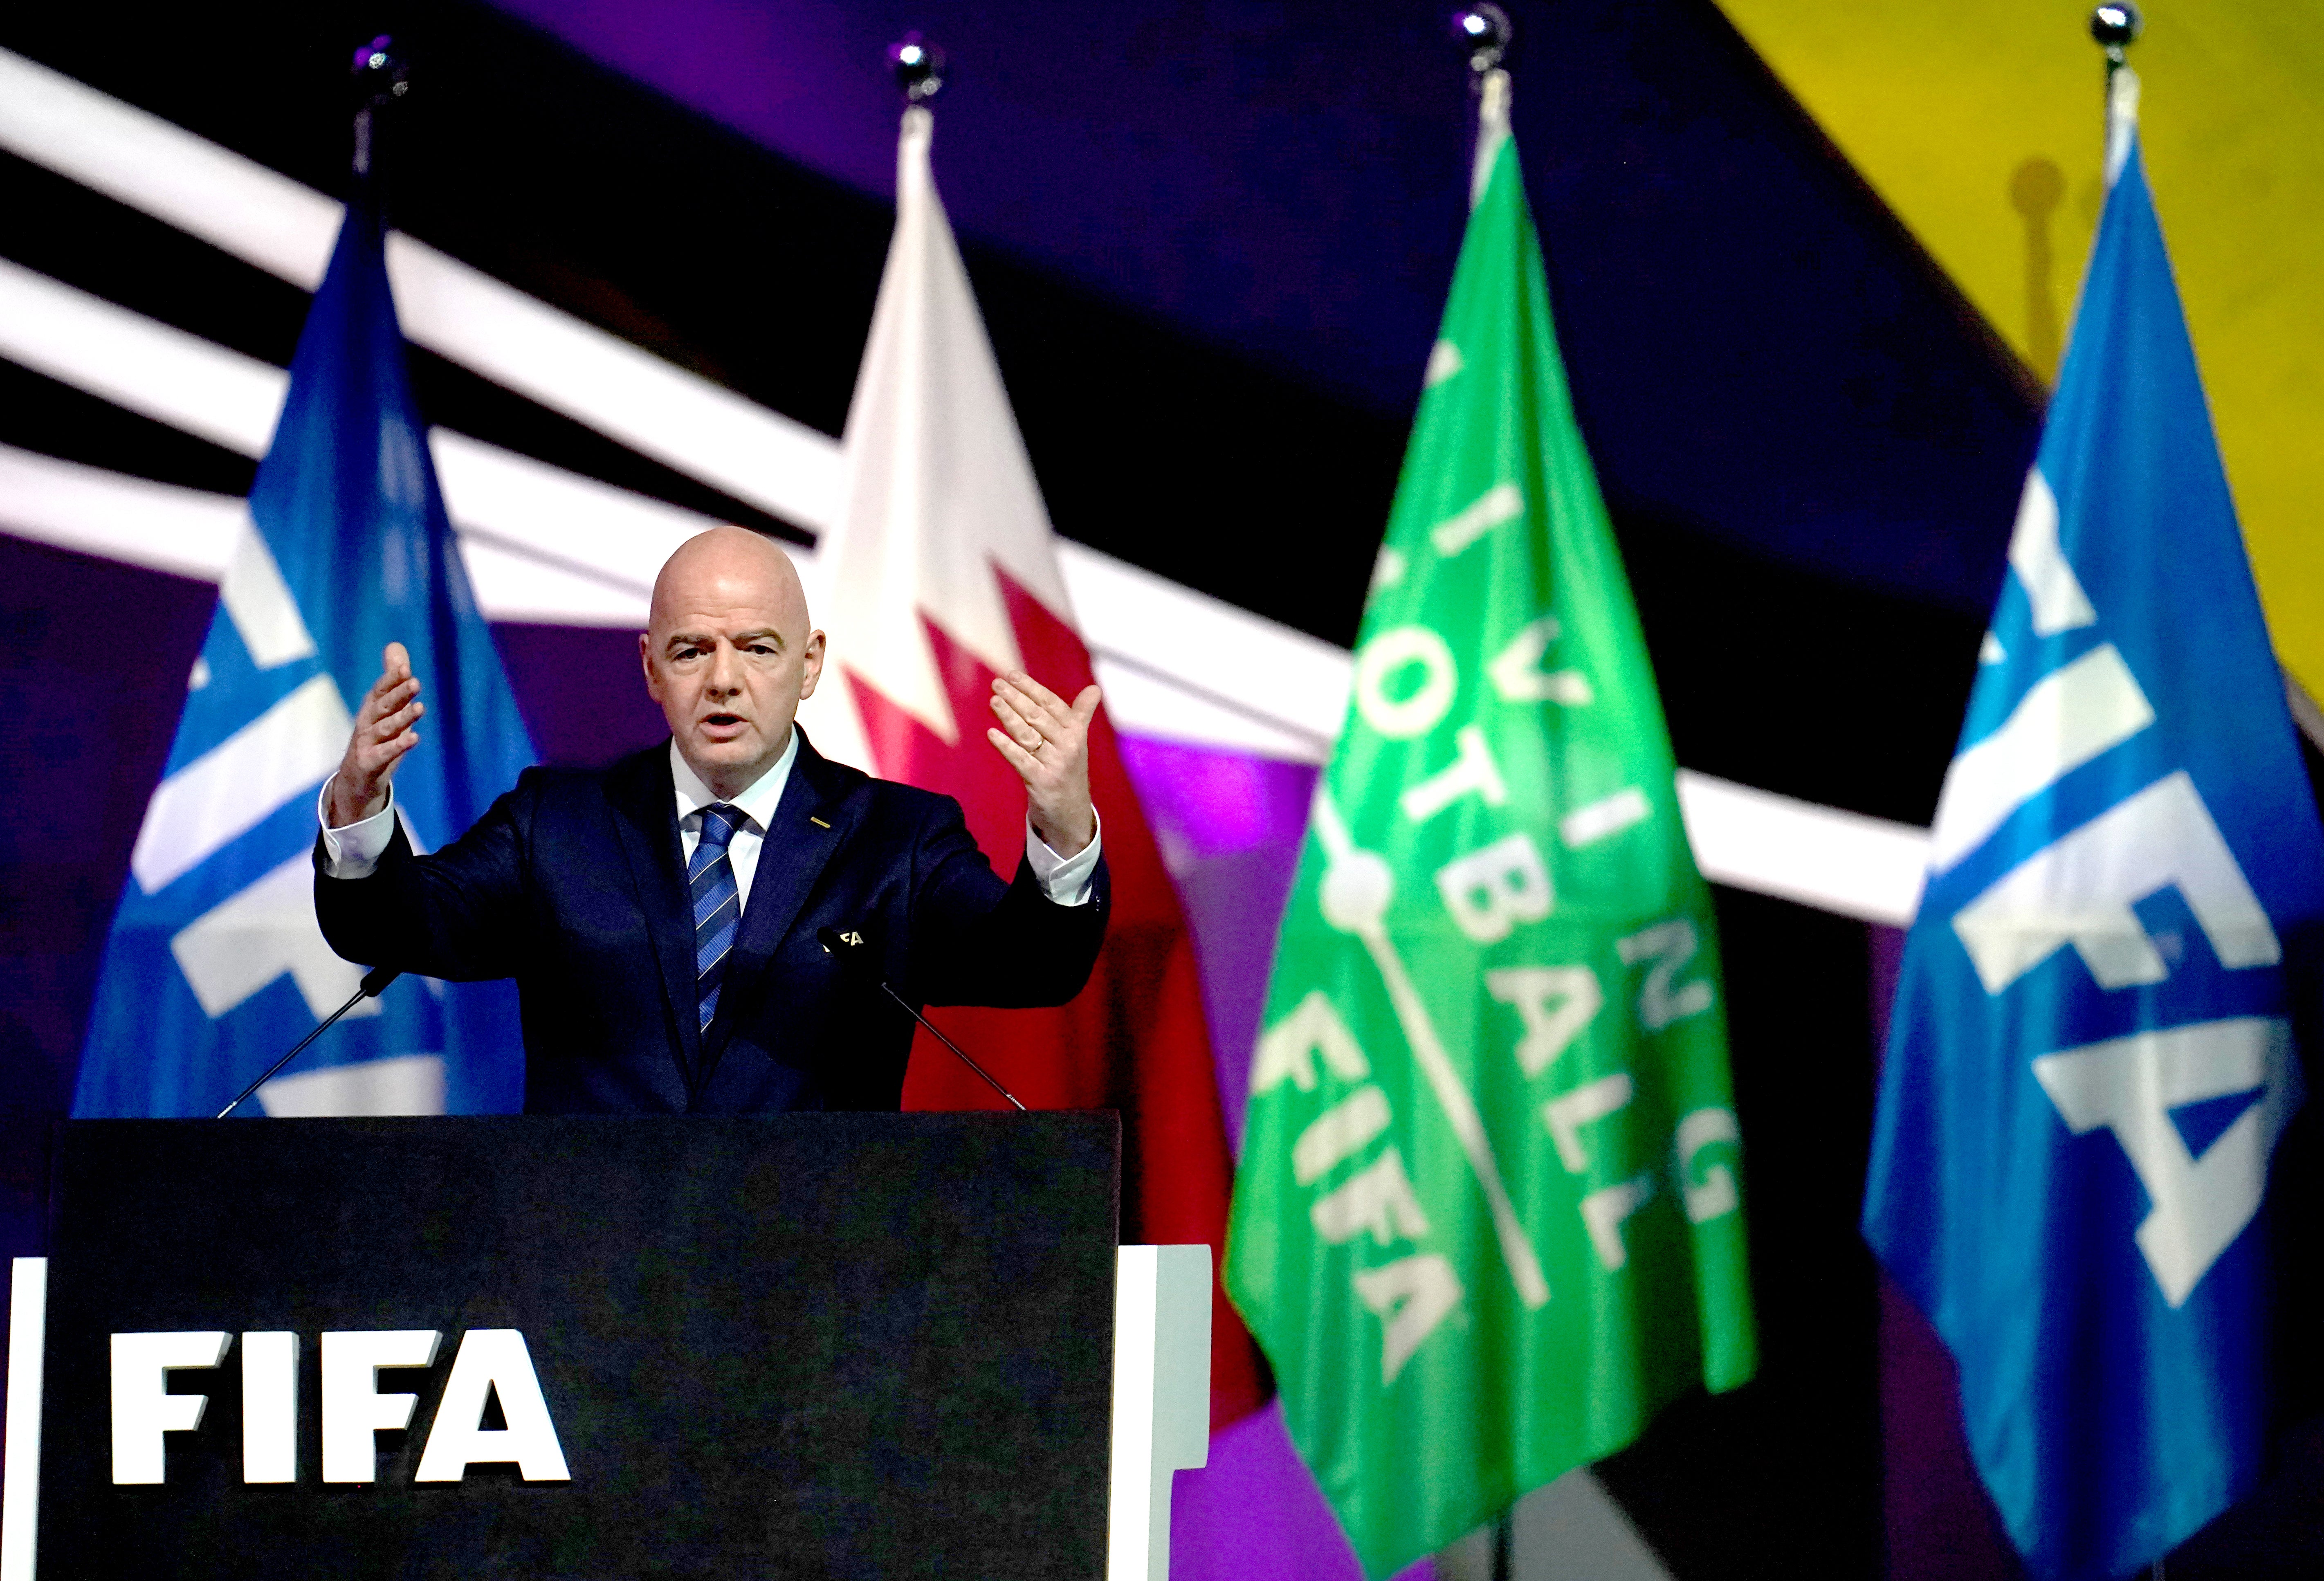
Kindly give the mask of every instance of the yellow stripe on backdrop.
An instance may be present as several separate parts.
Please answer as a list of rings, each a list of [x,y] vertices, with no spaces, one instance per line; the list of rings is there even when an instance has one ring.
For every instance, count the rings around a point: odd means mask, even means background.
[[[2128,57],[2143,80],[2143,145],[2249,550],[2279,655],[2311,694],[2324,695],[2324,9],[2281,0],[2151,0],[2144,35]],[[2102,55],[2088,35],[2088,0],[1953,0],[1935,7],[1897,0],[1720,0],[1730,21],[1997,331],[2045,381],[2053,379],[2098,211],[2102,170]]]

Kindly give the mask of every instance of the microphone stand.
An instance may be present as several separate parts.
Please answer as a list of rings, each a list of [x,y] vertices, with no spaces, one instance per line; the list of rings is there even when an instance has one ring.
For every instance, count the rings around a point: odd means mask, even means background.
[[[948,1037],[899,995],[883,978],[878,985],[917,1022],[937,1039],[970,1069],[1019,1112],[1026,1112],[1026,1106],[1012,1094]]]
[[[234,1100],[223,1107],[214,1118],[226,1119],[326,1031],[351,1011],[362,999],[375,997],[401,973],[399,968],[377,966],[363,977],[356,992],[242,1091]]]
[[[843,972],[859,980],[872,977],[880,989],[1019,1112],[1026,1112],[1026,1105],[901,995],[882,977],[875,975],[862,929],[859,926],[844,930],[831,926],[818,929],[816,938],[824,949],[839,962]]]

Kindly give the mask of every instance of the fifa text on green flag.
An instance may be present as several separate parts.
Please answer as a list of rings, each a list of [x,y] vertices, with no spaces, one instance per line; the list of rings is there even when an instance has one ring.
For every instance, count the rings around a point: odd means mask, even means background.
[[[1229,1288],[1276,1369],[1289,1429],[1373,1577],[1452,1541],[1528,1490],[1632,1441],[1660,1406],[1699,1382],[1723,1391],[1748,1379],[1757,1361],[1714,919],[1681,823],[1668,735],[1611,530],[1572,412],[1550,318],[1545,275],[1492,83],[1479,187],[1361,630],[1350,717],[1320,788],[1269,984],[1229,1242]]]

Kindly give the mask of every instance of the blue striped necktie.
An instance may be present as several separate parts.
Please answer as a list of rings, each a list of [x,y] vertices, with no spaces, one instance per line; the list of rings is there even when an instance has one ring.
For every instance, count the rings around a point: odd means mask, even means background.
[[[700,835],[689,864],[688,876],[696,929],[699,1025],[706,1032],[715,1017],[721,983],[738,930],[742,906],[727,848],[733,834],[747,816],[731,804],[713,803],[703,809]]]

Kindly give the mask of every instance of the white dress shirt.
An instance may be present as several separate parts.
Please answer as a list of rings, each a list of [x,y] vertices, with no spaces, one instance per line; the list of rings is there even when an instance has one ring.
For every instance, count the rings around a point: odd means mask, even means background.
[[[796,762],[799,735],[795,729],[781,756],[756,781],[728,801],[745,817],[730,839],[728,853],[742,907],[745,909],[766,833]],[[318,795],[318,810],[325,851],[325,876],[355,880],[370,875],[392,838],[395,814],[391,784],[389,802],[378,814],[337,829],[328,826],[325,811],[330,782],[327,779]],[[1028,817],[1025,854],[1050,901],[1073,907],[1089,903],[1102,841],[1095,832],[1085,849],[1070,857],[1060,856],[1035,833]],[[689,864],[699,839],[704,809],[719,800],[686,762],[672,740],[669,746],[683,860]]]

